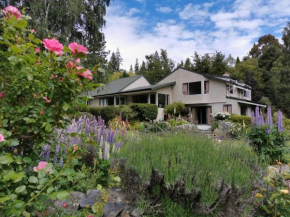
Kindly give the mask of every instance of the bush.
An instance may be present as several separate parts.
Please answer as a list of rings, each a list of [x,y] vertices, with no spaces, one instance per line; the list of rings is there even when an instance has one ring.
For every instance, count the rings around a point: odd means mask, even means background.
[[[181,125],[188,124],[188,122],[186,120],[182,119],[176,121],[175,119],[171,119],[167,121],[171,126],[172,127],[178,126]]]
[[[175,116],[183,115],[185,112],[185,108],[186,110],[185,104],[183,102],[179,101],[180,102],[174,102],[171,104],[166,106],[164,110],[165,113],[167,114],[174,115],[174,108],[175,110]]]
[[[91,107],[89,112],[97,118],[100,116],[104,119],[106,123],[120,115],[120,111],[121,111],[120,107],[108,106],[104,107]]]
[[[149,125],[148,130],[150,132],[154,132],[154,133],[163,131],[167,131],[170,130],[170,126],[171,127],[169,123],[165,122],[156,122],[156,123]]]
[[[228,121],[238,124],[243,124],[243,121],[246,125],[251,126],[251,117],[247,116],[241,116],[233,114],[232,114],[228,120]]]
[[[219,122],[217,121],[213,121],[213,122],[211,126],[211,130],[213,131],[218,128]]]
[[[137,116],[136,116],[138,120],[143,121],[147,119],[148,120],[153,120],[157,118],[158,110],[158,109],[157,105],[149,104],[144,104],[132,103],[134,104],[130,104],[129,106],[133,111],[137,113]]]
[[[129,121],[131,121],[135,120],[135,119],[137,115],[138,114],[134,111],[133,110],[133,109],[128,106],[122,106],[121,105],[120,110],[122,117],[122,118],[124,121],[127,117]]]
[[[231,115],[227,112],[216,112],[213,117],[215,121],[216,120],[225,120],[229,118],[230,116]]]

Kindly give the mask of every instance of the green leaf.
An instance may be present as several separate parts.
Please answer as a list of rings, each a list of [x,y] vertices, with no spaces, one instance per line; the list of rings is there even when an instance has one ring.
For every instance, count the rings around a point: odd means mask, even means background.
[[[27,157],[24,157],[23,160],[25,163],[30,163],[31,162],[31,158]]]
[[[64,169],[61,173],[61,175],[65,176],[69,176],[75,173],[74,169],[71,168],[68,168]]]
[[[17,21],[19,22],[16,24],[17,29],[18,28],[21,28],[22,29],[26,27],[27,25],[27,21],[22,19],[21,19]]]
[[[55,187],[51,186],[47,189],[47,193],[49,194],[55,189],[53,188]]]
[[[34,37],[34,35],[30,33],[29,36],[29,40],[32,41],[33,41]]]
[[[0,164],[9,164],[15,161],[13,159],[10,155],[3,155],[5,156],[1,156],[0,159]]]
[[[66,191],[61,191],[59,192],[55,192],[58,194],[56,194],[58,199],[63,200],[67,199],[68,197],[69,199],[69,193]]]
[[[19,200],[17,200],[16,202],[15,200],[14,206],[15,208],[19,208],[23,206],[24,204],[24,202]]]
[[[34,75],[30,74],[27,76],[29,81],[32,81],[33,80],[33,76]]]
[[[39,44],[42,42],[39,38],[35,38],[33,41],[34,43]]]
[[[24,211],[22,211],[22,215],[25,217],[30,217],[31,216],[28,212]]]
[[[47,123],[45,127],[45,131],[49,132],[53,131],[52,130],[51,124]]]
[[[10,139],[10,141],[9,139],[7,143],[9,147],[19,146],[17,145],[19,145],[19,141],[16,139]]]
[[[64,47],[63,50],[65,52],[70,53],[71,51],[68,47]]]
[[[0,197],[0,203],[2,203],[11,199],[10,198],[9,196],[3,196],[5,197]]]
[[[63,107],[62,107],[64,111],[67,111],[70,107],[70,105],[66,103],[64,103]]]
[[[26,186],[24,185],[17,187],[15,191],[16,193],[20,193],[24,191],[26,188]]]
[[[61,62],[65,59],[64,58],[63,56],[60,56],[56,58],[56,61]]]
[[[30,183],[37,183],[38,182],[38,178],[34,176],[30,176],[28,180]]]
[[[48,178],[43,178],[39,180],[39,184],[41,185],[45,185],[49,180]]]
[[[19,47],[15,46],[11,45],[13,46],[10,46],[11,51],[15,53],[20,53],[21,51],[21,49]]]
[[[46,173],[44,170],[39,170],[38,173],[38,178],[40,179],[44,177],[45,177]]]
[[[103,68],[99,67],[98,70],[98,72],[100,72],[104,74],[105,72],[106,74],[106,70]]]

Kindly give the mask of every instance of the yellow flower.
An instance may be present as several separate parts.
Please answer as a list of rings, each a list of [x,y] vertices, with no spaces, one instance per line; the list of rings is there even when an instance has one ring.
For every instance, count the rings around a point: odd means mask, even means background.
[[[263,195],[259,193],[257,193],[256,196],[256,198],[263,198]]]
[[[280,190],[280,193],[285,194],[289,194],[289,191],[287,190]]]

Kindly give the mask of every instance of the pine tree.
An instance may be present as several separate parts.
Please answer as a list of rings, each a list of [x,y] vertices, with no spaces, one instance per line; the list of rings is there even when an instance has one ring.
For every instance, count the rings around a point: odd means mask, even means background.
[[[117,64],[117,71],[120,71],[121,69],[121,67],[123,60],[121,56],[121,54],[119,50],[119,48],[117,48],[116,55],[115,53]]]
[[[240,57],[237,57],[236,62],[235,66],[236,65],[237,65],[241,62],[239,58]]]
[[[119,64],[117,58],[114,52],[113,52],[111,56],[110,60],[108,64],[108,69],[112,72],[120,71],[118,70]]]
[[[135,67],[134,68],[135,74],[139,74],[139,66],[138,59],[136,59]]]
[[[131,64],[130,67],[130,72],[133,72],[133,68]]]

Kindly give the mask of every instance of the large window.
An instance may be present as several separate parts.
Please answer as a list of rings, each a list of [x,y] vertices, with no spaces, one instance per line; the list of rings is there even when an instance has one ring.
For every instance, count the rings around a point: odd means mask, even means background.
[[[147,103],[148,101],[148,95],[137,95],[132,97],[133,103]]]
[[[117,96],[115,97],[116,101],[116,105],[125,105],[125,98],[120,96]]]
[[[247,107],[245,106],[241,106],[241,115],[243,116],[247,116]]]
[[[106,104],[106,98],[100,98],[99,101],[99,106],[105,106]]]
[[[201,83],[200,81],[198,82],[184,83],[182,88],[184,89],[182,90],[184,95],[192,95],[201,94]]]
[[[158,94],[158,108],[164,108],[167,104],[168,106],[170,102],[169,101],[169,95],[167,94]]]
[[[114,97],[109,97],[108,96],[107,101],[108,106],[114,106]]]

